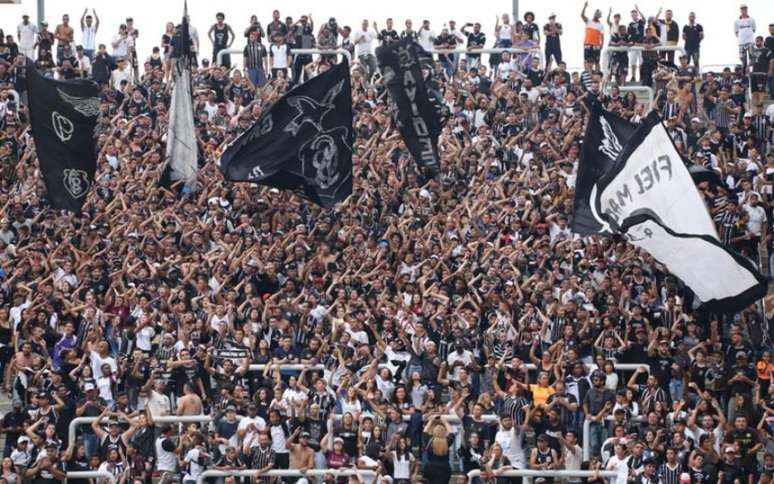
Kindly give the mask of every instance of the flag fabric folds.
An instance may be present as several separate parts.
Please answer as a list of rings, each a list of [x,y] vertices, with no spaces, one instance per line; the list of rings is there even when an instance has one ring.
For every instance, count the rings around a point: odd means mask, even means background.
[[[221,170],[227,180],[253,182],[281,189],[295,190],[308,199],[328,209],[346,198],[352,193],[352,171],[353,115],[349,66],[346,60],[331,69],[292,89],[264,111],[254,125],[227,146],[220,157]]]
[[[615,162],[602,173],[579,178],[577,189],[588,197],[584,200],[594,221],[601,227],[600,231],[622,235],[632,244],[645,250],[690,288],[708,310],[727,312],[741,309],[766,294],[766,278],[760,275],[752,262],[728,249],[719,242],[714,224],[688,170],[656,113],[652,112],[623,145],[612,129],[603,127],[608,122],[601,111],[593,111],[589,130],[598,129],[604,132],[587,134],[586,139],[600,139],[599,150],[605,146],[615,148],[604,156],[616,153]],[[593,169],[583,165],[597,160],[583,156],[578,171]]]
[[[170,106],[168,130],[166,140],[166,161],[160,182],[161,186],[167,186],[176,181],[182,181],[186,189],[192,191],[196,190],[198,166],[198,147],[195,133],[190,68],[190,36],[186,3],[179,34],[175,36],[173,64],[174,84]]]
[[[100,113],[99,88],[94,82],[82,80],[56,80],[43,77],[37,70],[31,60],[27,59],[26,70],[32,133],[41,170],[52,207],[79,212],[85,200],[96,171],[96,148],[95,129]]]
[[[581,161],[578,167],[575,190],[574,211],[572,222],[572,228],[575,233],[587,235],[602,233],[610,233],[608,224],[594,211],[595,207],[588,204],[591,199],[590,191],[594,186],[595,182],[611,169],[622,148],[622,144],[632,136],[636,129],[636,125],[612,113],[603,110],[595,103],[589,122],[582,146]]]
[[[408,149],[417,163],[431,173],[439,169],[438,138],[448,116],[448,111],[444,105],[433,75],[433,58],[414,40],[406,38],[398,42],[386,44],[376,49],[376,56],[392,106],[394,120]],[[423,70],[429,73],[424,75]]]

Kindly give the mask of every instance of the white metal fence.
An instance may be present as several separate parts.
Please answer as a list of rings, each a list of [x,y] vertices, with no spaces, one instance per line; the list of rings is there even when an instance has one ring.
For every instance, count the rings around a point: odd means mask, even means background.
[[[104,479],[112,484],[116,484],[116,479],[114,475],[107,471],[71,471],[66,473],[66,479]]]
[[[231,476],[238,477],[316,477],[321,477],[331,473],[335,477],[342,477],[356,475],[360,475],[364,477],[372,477],[377,476],[375,472],[370,470],[348,469],[311,469],[305,472],[297,470],[272,470],[261,473],[255,468],[250,470],[227,470],[229,471],[208,470],[202,473],[197,479],[197,484],[203,484],[207,478],[214,477],[227,477]]]

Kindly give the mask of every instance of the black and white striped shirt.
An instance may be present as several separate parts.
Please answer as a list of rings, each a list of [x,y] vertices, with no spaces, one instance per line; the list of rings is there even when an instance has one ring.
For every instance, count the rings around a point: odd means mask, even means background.
[[[274,464],[275,460],[275,453],[269,445],[264,449],[259,446],[253,449],[251,464],[251,469],[262,469],[270,464]]]
[[[680,475],[682,474],[683,470],[682,466],[677,462],[674,467],[670,467],[669,463],[663,463],[659,468],[657,473],[659,477],[661,484],[680,484]]]

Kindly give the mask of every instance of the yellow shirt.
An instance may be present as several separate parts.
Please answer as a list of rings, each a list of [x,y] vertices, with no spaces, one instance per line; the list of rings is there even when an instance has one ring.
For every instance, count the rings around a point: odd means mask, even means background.
[[[546,387],[542,387],[536,384],[532,384],[529,386],[533,397],[533,401],[535,405],[544,405],[547,401],[548,397],[555,392],[554,388],[550,386]]]

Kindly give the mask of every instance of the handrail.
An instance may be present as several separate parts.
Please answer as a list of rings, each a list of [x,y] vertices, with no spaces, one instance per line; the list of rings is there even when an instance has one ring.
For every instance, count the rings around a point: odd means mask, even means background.
[[[585,478],[597,476],[600,477],[617,477],[618,471],[604,470],[595,471],[587,470],[541,470],[519,469],[514,469],[501,472],[497,477],[574,477]],[[466,473],[469,479],[481,476],[482,472],[479,468]]]
[[[259,469],[252,469],[250,470],[205,470],[197,479],[197,484],[204,484],[205,479],[212,477],[227,477],[231,476],[238,477],[298,477],[321,476],[328,474],[332,474],[336,477],[340,477],[358,475],[369,477],[373,477],[377,475],[373,470],[361,469],[310,469],[305,472],[293,469],[281,470],[272,470],[261,473]]]
[[[111,473],[107,471],[68,471],[66,474],[66,479],[79,479],[100,478],[107,479],[112,484],[116,484],[116,480],[115,476]]]
[[[601,65],[604,70],[608,70],[610,54],[612,52],[648,51],[674,51],[679,52],[684,56],[686,53],[685,48],[678,46],[672,46],[660,45],[649,49],[639,46],[609,46],[605,48],[603,55],[603,62]]]
[[[505,52],[520,54],[537,54],[540,61],[540,66],[545,66],[544,52],[539,47],[535,47],[528,49],[513,47],[499,47],[497,48],[488,48],[468,49],[464,48],[446,49],[436,49],[434,48],[427,51],[428,53],[437,54],[466,54],[470,55],[491,54],[501,54]]]
[[[590,457],[591,448],[590,435],[590,429],[591,421],[588,417],[584,419],[583,428],[583,443],[582,447],[583,453],[583,461],[588,461]],[[641,422],[646,421],[646,418],[642,416],[638,416],[629,419],[628,422]],[[614,419],[613,415],[609,415],[605,418],[606,422]]]
[[[341,48],[338,49],[292,49],[290,54],[298,54],[302,55],[309,54],[338,54],[342,55],[347,58],[349,64],[352,65],[352,55],[348,50]]]
[[[311,365],[307,366],[302,364],[281,364],[277,365],[269,364],[251,364],[248,368],[249,371],[262,371],[269,367],[277,367],[281,370],[300,371],[306,367],[310,370],[326,370],[325,366],[321,364]],[[633,371],[641,367],[645,367],[650,374],[650,368],[648,364],[640,364],[614,363],[614,367],[616,371]],[[650,89],[649,97],[652,101],[653,90],[645,86],[626,86],[618,88],[622,91],[639,90]],[[534,371],[538,367],[533,363],[527,363],[523,365],[527,370]],[[597,364],[593,363],[587,367],[593,371],[598,369]],[[390,368],[386,363],[380,363],[377,368]]]
[[[736,66],[731,64],[709,64],[705,65],[702,65],[699,71],[701,75],[711,72],[716,72],[721,73],[725,68],[729,68],[733,72]],[[716,68],[721,68],[718,70],[714,69]]]
[[[347,58],[350,66],[352,62],[352,57],[350,52],[345,49],[292,49],[290,54],[340,54]],[[217,65],[222,65],[223,56],[230,54],[239,54],[243,53],[243,49],[235,49],[224,49],[218,52],[216,59]]]
[[[167,423],[208,423],[212,421],[212,417],[208,415],[180,416],[169,415],[167,416],[161,416],[153,417],[152,420],[155,425]],[[98,420],[100,417],[76,417],[69,422],[68,429],[68,446],[72,447],[74,445],[76,438],[76,431],[78,426],[91,423]],[[133,420],[138,419],[135,416]]]
[[[619,91],[624,92],[645,92],[648,98],[649,105],[653,104],[654,96],[654,91],[651,87],[647,86],[618,86]]]

